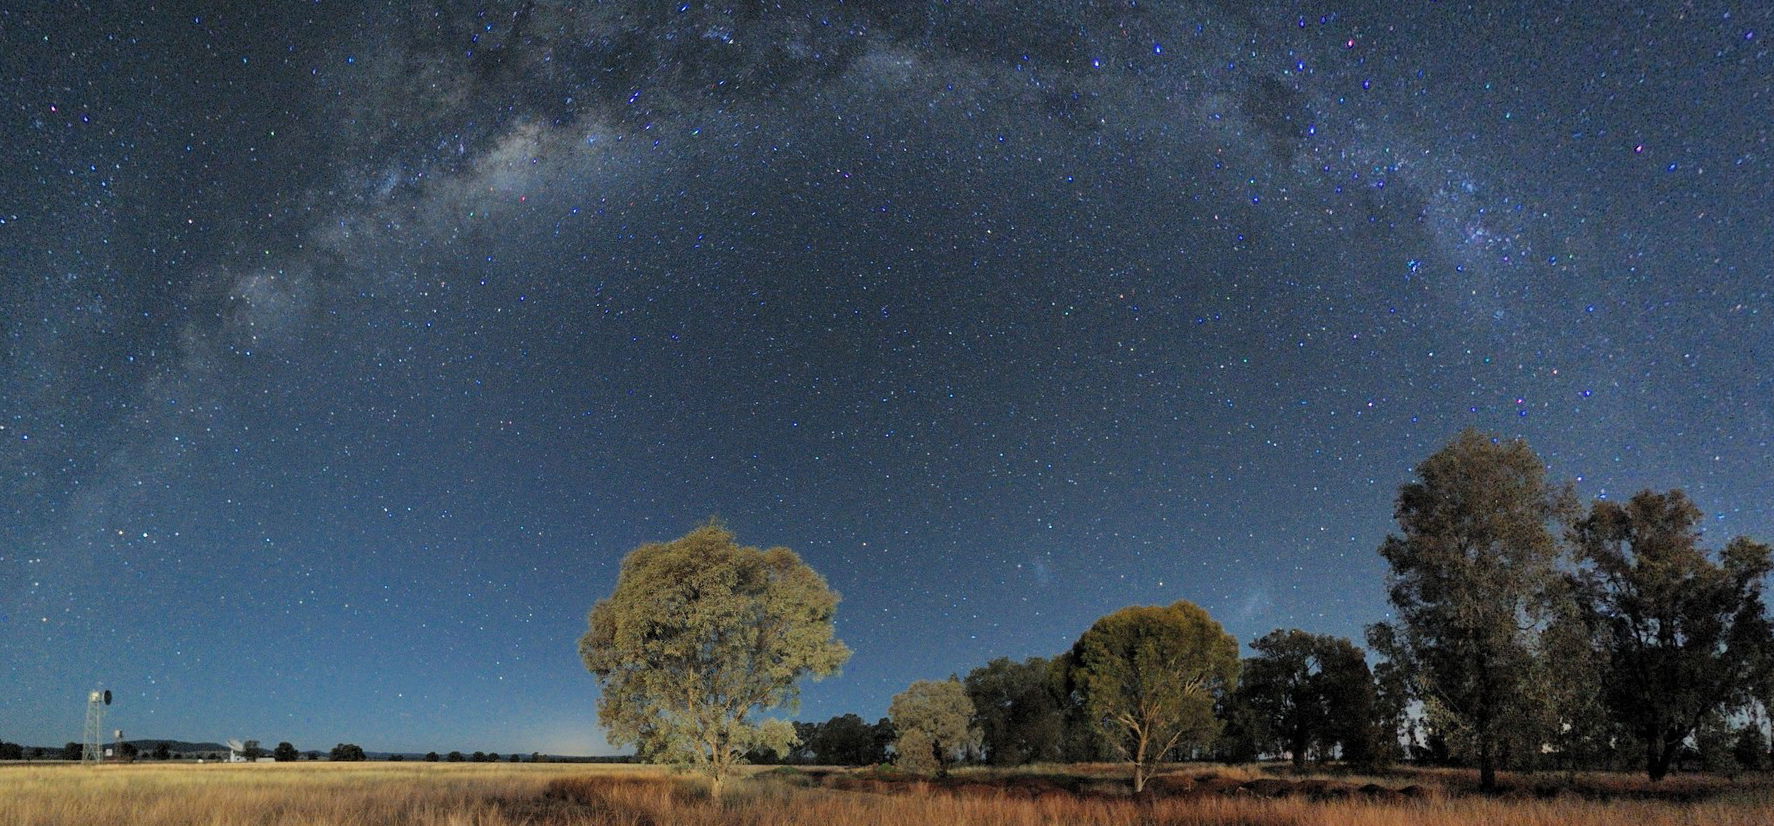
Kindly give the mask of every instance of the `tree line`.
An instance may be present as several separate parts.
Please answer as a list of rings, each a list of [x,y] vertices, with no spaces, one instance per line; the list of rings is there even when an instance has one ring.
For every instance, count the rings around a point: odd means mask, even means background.
[[[1182,759],[1332,761],[1370,767],[1403,760],[1470,766],[1489,790],[1499,769],[1639,768],[1658,781],[1689,754],[1712,766],[1766,767],[1770,754],[1762,722],[1774,704],[1774,633],[1762,595],[1771,566],[1769,545],[1738,536],[1714,552],[1701,547],[1703,512],[1679,489],[1580,505],[1570,484],[1554,483],[1527,443],[1467,430],[1423,461],[1395,499],[1396,530],[1381,543],[1393,618],[1367,627],[1365,649],[1345,638],[1281,628],[1252,641],[1250,657],[1209,613],[1189,602],[1123,608],[1099,618],[1068,650],[1051,657],[993,660],[962,677],[912,682],[875,724],[849,713],[822,723],[789,723],[759,716],[768,709],[793,709],[801,677],[833,674],[850,652],[832,633],[837,596],[819,575],[786,548],[743,548],[715,521],[673,542],[644,545],[625,558],[615,592],[593,608],[579,651],[603,688],[599,715],[615,745],[634,744],[639,757],[701,769],[719,786],[741,760],[863,764],[892,762],[906,771],[941,773],[963,760],[993,764],[1118,759],[1130,762],[1137,792],[1159,762]]]

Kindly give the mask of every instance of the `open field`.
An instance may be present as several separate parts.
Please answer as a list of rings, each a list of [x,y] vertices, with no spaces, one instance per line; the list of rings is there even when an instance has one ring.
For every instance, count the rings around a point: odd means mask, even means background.
[[[461,824],[465,826],[685,824],[689,826],[911,826],[915,824],[977,824],[981,826],[1145,824],[1275,826],[1318,824],[1633,824],[1713,824],[1750,826],[1774,822],[1774,783],[1767,779],[1672,778],[1651,794],[1643,782],[1622,776],[1581,776],[1571,790],[1556,790],[1554,776],[1516,778],[1520,791],[1495,799],[1464,794],[1462,774],[1415,771],[1381,778],[1335,777],[1274,778],[1253,769],[1190,766],[1162,776],[1151,796],[1130,798],[1107,767],[1066,767],[1014,773],[967,771],[942,784],[858,772],[769,770],[737,783],[725,800],[710,800],[696,781],[650,767],[571,764],[292,763],[237,765],[127,765],[17,764],[0,767],[0,826],[237,826]],[[1409,796],[1391,793],[1415,785]],[[1372,782],[1367,793],[1349,793]]]

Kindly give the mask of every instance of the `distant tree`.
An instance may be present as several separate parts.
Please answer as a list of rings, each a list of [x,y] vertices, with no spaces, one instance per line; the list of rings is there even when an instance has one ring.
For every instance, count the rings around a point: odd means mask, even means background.
[[[275,761],[280,762],[289,762],[296,761],[300,755],[298,751],[289,741],[281,741],[273,750],[272,755]]]
[[[476,750],[469,758],[469,762],[486,762],[487,756],[485,752]]]
[[[152,753],[153,759],[163,761],[171,759],[171,754],[169,744],[164,741],[157,743]]]
[[[334,746],[330,753],[330,760],[337,762],[356,762],[365,761],[367,757],[363,749],[355,744],[341,743]]]
[[[1121,759],[1118,749],[1105,738],[1103,731],[1086,707],[1072,651],[1068,650],[1050,660],[1050,678],[1062,709],[1061,762],[1095,762]]]
[[[1601,692],[1615,720],[1632,731],[1644,745],[1646,774],[1654,782],[1666,776],[1682,746],[1709,716],[1749,700],[1771,649],[1771,629],[1762,597],[1766,579],[1772,569],[1769,546],[1740,537],[1728,542],[1715,563],[1699,546],[1702,512],[1679,490],[1661,494],[1646,490],[1625,504],[1599,500],[1571,532],[1586,568],[1582,577],[1588,602],[1598,617],[1608,661]]]
[[[306,753],[306,759],[309,761],[317,761],[321,759],[322,753],[316,750],[311,750]]]
[[[431,751],[425,754],[424,759],[427,762],[438,762],[440,758],[439,752]]]
[[[1758,721],[1750,720],[1736,730],[1731,746],[1732,756],[1739,767],[1748,771],[1761,771],[1769,768],[1770,747],[1768,738],[1764,734]]]
[[[449,752],[446,758],[446,762],[464,762],[465,757],[461,751],[454,751]]]
[[[397,754],[390,754],[387,758],[388,762],[403,762],[405,759],[405,755],[396,753]]]
[[[545,762],[543,756],[538,752],[532,752],[529,762],[534,763],[538,763]]]
[[[64,745],[61,754],[61,759],[65,760],[78,761],[82,759],[85,751],[84,747],[81,743],[73,742],[69,742]]]
[[[1142,792],[1155,762],[1174,749],[1209,745],[1221,729],[1214,712],[1218,700],[1236,687],[1240,663],[1238,642],[1202,609],[1184,600],[1168,606],[1130,606],[1103,617],[1081,636],[1070,653],[1070,684],[1082,700],[1087,715],[1122,756],[1133,763],[1134,792]]]
[[[979,731],[973,724],[974,708],[962,683],[952,677],[943,681],[916,681],[891,700],[889,714],[899,735],[896,747],[902,768],[912,772],[946,774],[948,767],[979,747]]]
[[[1279,629],[1251,643],[1256,655],[1245,660],[1236,696],[1252,711],[1257,744],[1265,751],[1289,753],[1295,768],[1303,767],[1312,753],[1324,759],[1338,746],[1347,761],[1367,762],[1373,751],[1372,723],[1375,691],[1363,651],[1344,638]]]
[[[516,752],[512,752],[508,757],[508,762],[513,763],[517,763],[521,762],[521,755]]]
[[[1416,467],[1417,480],[1400,487],[1395,514],[1400,533],[1387,536],[1379,551],[1390,564],[1389,597],[1398,617],[1393,631],[1398,665],[1414,672],[1419,695],[1436,725],[1452,734],[1479,766],[1481,789],[1496,789],[1496,769],[1512,746],[1532,747],[1547,733],[1536,728],[1543,717],[1544,697],[1536,680],[1538,633],[1545,625],[1557,577],[1553,566],[1560,550],[1550,524],[1568,514],[1568,493],[1547,483],[1543,461],[1522,441],[1502,441],[1469,429]]]
[[[898,733],[890,717],[883,717],[870,727],[870,751],[865,762],[858,765],[883,764],[888,762],[890,749],[898,738]]]
[[[832,718],[824,723],[811,725],[803,741],[812,762],[823,765],[861,766],[885,761],[884,748],[877,745],[874,728],[855,714],[845,714]]]
[[[134,760],[139,754],[139,748],[135,743],[126,741],[119,744],[117,748],[117,756],[122,759],[129,760]]]
[[[247,761],[252,762],[265,755],[265,753],[258,740],[245,740],[243,746],[242,755]]]
[[[753,715],[772,708],[794,708],[801,677],[832,675],[849,656],[850,650],[832,636],[838,595],[788,548],[759,549],[738,546],[730,532],[712,521],[673,542],[643,545],[625,557],[614,593],[594,606],[579,647],[583,660],[602,685],[599,713],[613,745],[635,744],[640,754],[698,770],[707,776],[717,797],[742,755],[756,747],[786,753],[794,736],[793,726],[785,720],[756,720]]]
[[[994,765],[1007,766],[1060,759],[1064,733],[1064,713],[1049,659],[1034,657],[1019,663],[1008,658],[997,658],[969,673],[965,679],[967,692],[975,707],[977,726],[981,733],[986,761]]]
[[[24,749],[18,744],[0,741],[0,760],[20,760],[24,759]]]

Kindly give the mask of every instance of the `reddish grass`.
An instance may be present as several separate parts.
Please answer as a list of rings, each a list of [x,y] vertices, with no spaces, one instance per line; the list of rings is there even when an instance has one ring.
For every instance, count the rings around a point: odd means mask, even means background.
[[[940,782],[861,770],[768,771],[732,785],[725,799],[712,799],[698,781],[647,768],[624,767],[397,764],[285,764],[274,766],[36,766],[0,770],[0,826],[216,826],[251,823],[257,826],[456,824],[471,826],[898,826],[937,824],[965,826],[1293,826],[1543,824],[1666,826],[1677,824],[1744,826],[1774,823],[1774,780],[1679,777],[1654,785],[1619,775],[1505,776],[1508,793],[1495,797],[1471,794],[1469,777],[1460,772],[1414,771],[1375,777],[1303,775],[1246,767],[1187,767],[1154,777],[1149,793],[1134,797],[1118,767],[1046,767],[1014,772],[967,770]]]

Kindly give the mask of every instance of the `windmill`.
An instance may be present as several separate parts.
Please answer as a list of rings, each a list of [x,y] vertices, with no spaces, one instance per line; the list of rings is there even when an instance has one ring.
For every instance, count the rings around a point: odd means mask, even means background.
[[[112,702],[112,693],[109,689],[101,690],[95,689],[89,693],[84,729],[82,761],[96,764],[102,760],[101,742],[104,730],[103,721],[105,710]]]

